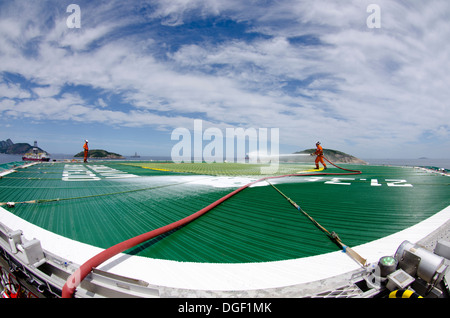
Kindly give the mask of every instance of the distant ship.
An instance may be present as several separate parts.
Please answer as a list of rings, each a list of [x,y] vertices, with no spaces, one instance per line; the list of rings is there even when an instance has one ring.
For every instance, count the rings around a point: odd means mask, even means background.
[[[137,152],[134,153],[136,154],[130,157],[131,158],[140,158],[140,157],[137,153]]]
[[[44,152],[39,152],[39,149],[37,145],[37,141],[34,141],[34,146],[32,152],[26,153],[22,158],[23,161],[39,161],[48,162],[50,159],[48,153]]]

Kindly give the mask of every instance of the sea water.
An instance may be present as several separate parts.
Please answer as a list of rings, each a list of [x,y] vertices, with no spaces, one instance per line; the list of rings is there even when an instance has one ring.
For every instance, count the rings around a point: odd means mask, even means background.
[[[447,169],[450,169],[450,159],[435,159],[426,158],[422,159],[362,159],[372,165],[381,165],[404,166],[430,166]],[[22,155],[0,154],[0,164],[12,162],[17,161],[22,161]],[[170,157],[142,157],[133,160],[170,160]],[[52,156],[50,160],[57,159],[73,159],[72,155],[57,155],[56,157]]]
[[[402,166],[430,166],[447,169],[450,169],[450,159],[436,159],[425,158],[421,159],[362,159],[370,165],[381,165]]]

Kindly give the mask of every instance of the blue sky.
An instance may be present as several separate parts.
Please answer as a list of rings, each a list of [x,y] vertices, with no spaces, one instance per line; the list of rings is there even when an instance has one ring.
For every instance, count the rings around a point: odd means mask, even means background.
[[[232,128],[280,128],[280,153],[288,153],[313,147],[318,139],[324,147],[340,150],[362,158],[450,158],[450,66],[448,60],[450,53],[450,5],[447,0],[417,1],[301,1],[287,0],[271,1],[211,0],[93,1],[0,1],[0,141],[10,138],[15,142],[37,142],[50,153],[76,153],[82,150],[83,139],[89,139],[91,148],[99,148],[127,155],[137,152],[142,155],[169,155],[176,142],[170,139],[173,130],[182,126],[192,131],[195,119],[203,119],[203,127]],[[72,12],[65,12],[72,2],[80,7],[81,28],[68,28],[66,21]],[[369,28],[367,7],[374,2],[380,9],[380,28]]]

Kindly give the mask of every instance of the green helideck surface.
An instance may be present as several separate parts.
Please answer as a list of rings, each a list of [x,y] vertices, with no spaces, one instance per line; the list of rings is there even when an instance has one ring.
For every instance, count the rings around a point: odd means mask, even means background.
[[[42,163],[21,169],[0,179],[0,202],[17,202],[14,208],[5,208],[16,215],[36,225],[63,236],[99,247],[106,248],[130,238],[179,220],[209,205],[237,188],[238,184],[228,187],[212,187],[211,182],[221,182],[232,177],[246,176],[259,180],[259,165],[241,164],[178,164],[147,162],[114,162],[104,161],[84,165],[79,163]],[[127,251],[127,253],[148,257],[182,261],[207,262],[259,262],[300,258],[335,251],[340,248],[265,181],[256,186],[245,189],[198,219],[180,228]],[[313,176],[290,177],[272,180],[276,187],[294,201],[327,230],[336,232],[346,245],[355,246],[375,240],[405,229],[429,217],[450,205],[449,177],[425,172],[419,169],[398,167],[342,165],[347,168],[361,170],[363,174],[344,176]],[[295,173],[312,169],[312,165],[281,164],[277,174]],[[329,166],[328,173],[346,172]],[[194,175],[196,181],[203,180],[208,182],[191,182]],[[86,173],[92,180],[82,179]],[[215,179],[211,175],[223,175]]]

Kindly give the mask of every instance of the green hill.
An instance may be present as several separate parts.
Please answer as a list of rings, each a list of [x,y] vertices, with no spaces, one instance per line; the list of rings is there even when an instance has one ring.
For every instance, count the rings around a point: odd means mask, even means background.
[[[364,161],[351,155],[347,154],[343,152],[331,149],[323,149],[324,155],[327,159],[334,163],[343,163],[362,164],[366,164],[368,163]],[[299,154],[310,154],[315,152],[317,150],[314,148],[310,148],[312,149],[307,149],[302,151],[296,152],[294,153]]]
[[[89,150],[88,154],[88,158],[95,158],[114,159],[123,159],[125,158],[121,155],[116,153],[109,152],[105,150],[99,149],[92,149],[94,150]],[[74,157],[84,157],[84,151],[80,151],[82,152],[77,153]]]
[[[15,154],[22,155],[26,153],[32,152],[33,148],[33,146],[27,143],[13,143],[10,138],[5,141],[0,141],[0,153],[9,154]],[[45,153],[47,152],[42,149],[38,147],[37,148],[38,152]]]

